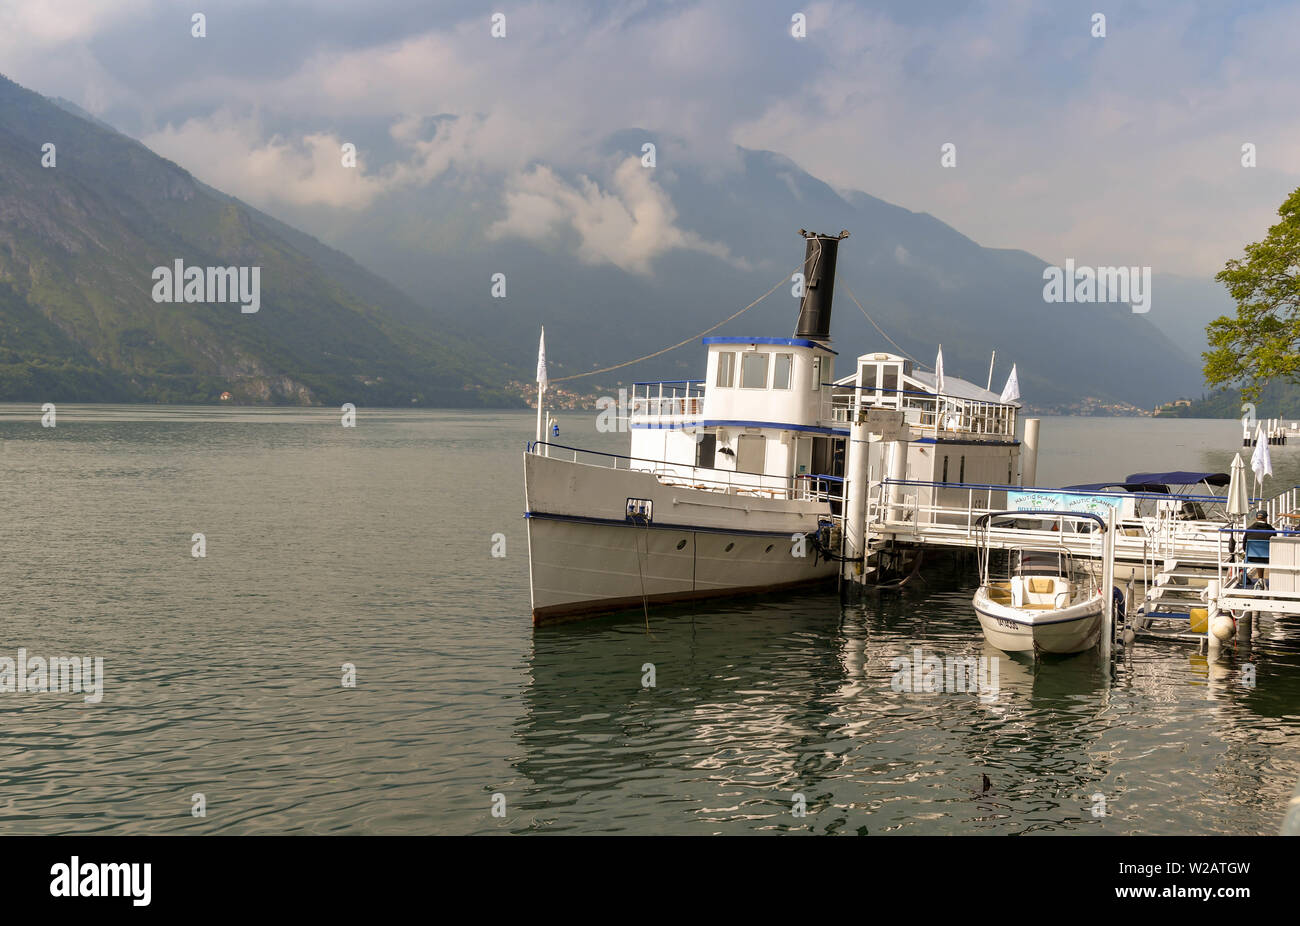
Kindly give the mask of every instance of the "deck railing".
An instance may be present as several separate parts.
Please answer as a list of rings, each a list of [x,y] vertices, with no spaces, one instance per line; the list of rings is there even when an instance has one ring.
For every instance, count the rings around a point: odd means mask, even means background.
[[[862,392],[861,406],[902,409],[907,424],[912,428],[941,438],[946,433],[1014,440],[1015,436],[1017,407],[1013,405],[911,391],[839,386],[843,391],[832,398],[832,420],[839,423],[851,423],[858,402],[854,393]]]
[[[639,383],[633,384],[629,402],[629,414],[633,417],[675,417],[699,415],[703,412],[704,380],[685,380]]]
[[[525,445],[527,451],[585,464],[653,474],[661,484],[737,495],[805,501],[825,501],[836,497],[832,489],[837,477],[806,475],[792,477],[709,468],[590,450],[538,440]]]

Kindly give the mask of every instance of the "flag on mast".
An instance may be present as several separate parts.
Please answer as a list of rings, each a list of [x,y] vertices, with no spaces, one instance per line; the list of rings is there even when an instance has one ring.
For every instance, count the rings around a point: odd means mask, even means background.
[[[1014,364],[1000,397],[1000,403],[1009,404],[1020,400],[1020,395],[1016,365]]]
[[[938,351],[935,367],[936,373],[936,395],[942,395],[944,391],[944,370],[943,363],[942,346],[940,345]]]
[[[539,385],[545,389],[548,381],[545,351],[544,332],[544,325],[541,330],[541,336],[539,342],[539,347],[536,378]]]

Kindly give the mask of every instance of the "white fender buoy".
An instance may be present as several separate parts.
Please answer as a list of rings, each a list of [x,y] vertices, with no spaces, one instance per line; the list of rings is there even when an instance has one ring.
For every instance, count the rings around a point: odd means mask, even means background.
[[[1231,638],[1235,632],[1235,624],[1231,617],[1225,614],[1219,613],[1211,622],[1210,627],[1210,631],[1216,639],[1227,642]]]

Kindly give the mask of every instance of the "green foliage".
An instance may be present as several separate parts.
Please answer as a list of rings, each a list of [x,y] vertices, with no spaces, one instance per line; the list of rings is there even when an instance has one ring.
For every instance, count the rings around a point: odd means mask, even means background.
[[[1244,259],[1230,259],[1216,278],[1225,284],[1237,306],[1236,317],[1222,316],[1211,322],[1206,330],[1211,349],[1203,354],[1205,379],[1211,386],[1240,385],[1242,398],[1249,401],[1258,400],[1265,385],[1274,380],[1296,383],[1300,372],[1300,188],[1293,192],[1278,210],[1282,220],[1270,228],[1264,240],[1246,246]]]

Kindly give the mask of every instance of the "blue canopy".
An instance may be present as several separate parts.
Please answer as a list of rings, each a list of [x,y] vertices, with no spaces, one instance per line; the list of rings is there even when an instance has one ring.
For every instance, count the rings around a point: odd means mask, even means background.
[[[1163,483],[1131,482],[1120,482],[1118,483],[1108,483],[1076,485],[1064,487],[1064,491],[1093,492],[1116,492],[1120,491],[1135,492],[1168,493],[1167,485]]]
[[[1140,473],[1132,474],[1126,477],[1126,483],[1138,483],[1189,486],[1205,483],[1212,486],[1227,486],[1230,481],[1230,476],[1225,473],[1191,472],[1187,471],[1172,471],[1168,472]]]

